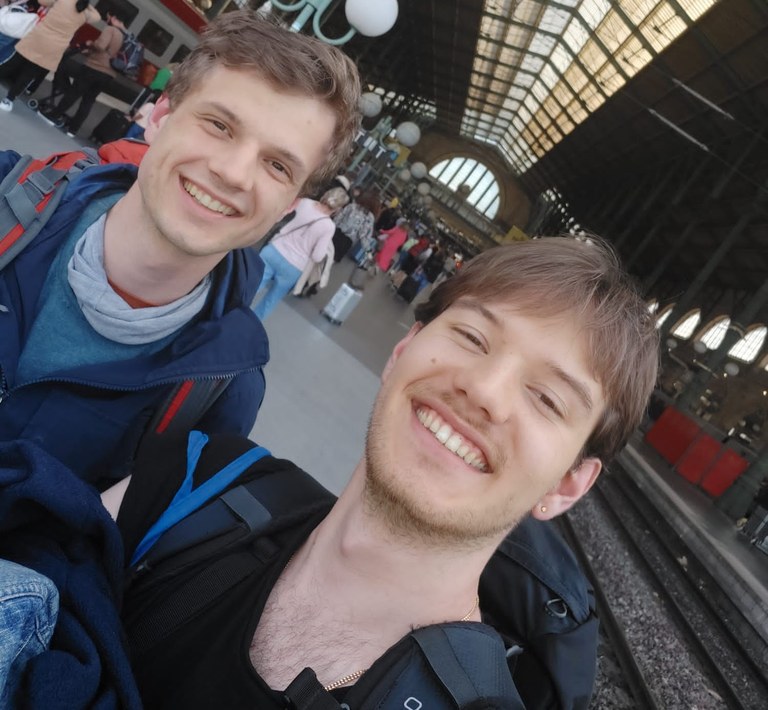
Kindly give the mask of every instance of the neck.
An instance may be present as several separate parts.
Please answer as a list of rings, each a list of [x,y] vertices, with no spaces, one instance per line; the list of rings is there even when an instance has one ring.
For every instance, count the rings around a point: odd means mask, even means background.
[[[476,598],[479,578],[498,541],[461,549],[439,548],[434,543],[404,538],[395,534],[368,511],[363,498],[365,467],[360,463],[351,481],[330,513],[295,556],[293,562],[299,582],[305,580],[314,587],[313,594],[319,598],[334,599],[334,606],[344,606],[347,615],[374,629],[383,625],[403,636],[411,627],[460,620],[471,611],[470,620],[480,620],[479,610],[473,608]]]
[[[118,292],[128,293],[144,302],[154,305],[166,305],[186,295],[211,271],[221,259],[221,255],[201,256],[189,255],[178,249],[161,235],[144,211],[138,186],[135,182],[124,197],[117,202],[107,215],[104,238],[104,264],[108,280]]]

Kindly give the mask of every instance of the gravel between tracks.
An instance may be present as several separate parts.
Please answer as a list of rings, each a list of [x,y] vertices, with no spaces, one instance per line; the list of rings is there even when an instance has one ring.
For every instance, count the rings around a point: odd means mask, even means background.
[[[726,707],[702,673],[695,658],[691,656],[641,567],[596,497],[590,493],[570,512],[570,518],[608,599],[612,609],[636,655],[637,661],[661,707],[667,710],[720,710]],[[622,686],[621,673],[610,656],[601,649],[599,653],[598,676],[591,709],[622,710],[636,707]]]

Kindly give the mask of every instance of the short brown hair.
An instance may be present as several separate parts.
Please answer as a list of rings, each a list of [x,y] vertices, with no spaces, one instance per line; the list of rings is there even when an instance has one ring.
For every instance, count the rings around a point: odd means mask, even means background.
[[[634,283],[623,269],[615,253],[607,243],[595,236],[584,240],[567,237],[547,237],[490,249],[470,261],[432,293],[429,300],[416,308],[416,319],[427,324],[459,299],[469,297],[486,301],[514,301],[525,313],[548,316],[574,312],[584,326],[587,337],[588,356],[594,376],[604,389],[606,408],[583,449],[581,456],[596,456],[606,463],[619,452],[641,420],[657,378],[658,360],[658,334],[654,320]]]
[[[286,30],[248,10],[240,10],[223,14],[211,23],[202,34],[200,42],[173,73],[166,88],[172,108],[198,85],[206,74],[217,66],[251,70],[278,89],[313,97],[327,104],[336,115],[336,124],[326,162],[311,175],[302,188],[302,194],[308,194],[334,176],[350,152],[361,121],[358,105],[360,94],[360,79],[354,63],[340,50],[310,36]]]

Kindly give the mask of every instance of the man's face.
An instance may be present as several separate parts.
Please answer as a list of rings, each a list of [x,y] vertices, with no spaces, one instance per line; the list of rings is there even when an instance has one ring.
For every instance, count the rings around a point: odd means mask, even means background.
[[[218,67],[207,73],[197,87],[172,109],[165,97],[158,102],[146,133],[151,146],[140,166],[138,181],[144,212],[157,238],[169,244],[182,255],[210,257],[254,243],[291,207],[305,181],[325,159],[335,125],[335,117],[330,108],[316,99],[278,91],[254,72]]]
[[[416,326],[397,347],[384,373],[383,384],[374,406],[366,449],[367,494],[370,505],[381,511],[392,527],[448,544],[486,542],[503,534],[530,510],[540,517],[550,517],[566,509],[588,489],[601,468],[597,459],[576,460],[604,408],[603,390],[590,371],[583,336],[572,313],[554,319],[525,315],[507,304],[461,300],[423,328]],[[541,505],[547,506],[547,514],[542,516]]]

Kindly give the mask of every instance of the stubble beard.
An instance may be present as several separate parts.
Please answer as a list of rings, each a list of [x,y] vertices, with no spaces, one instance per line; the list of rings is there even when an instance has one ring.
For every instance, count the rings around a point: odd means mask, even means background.
[[[397,538],[417,547],[471,551],[488,545],[489,541],[498,541],[518,523],[522,515],[513,515],[514,505],[512,500],[506,500],[493,506],[492,510],[481,511],[473,508],[470,501],[461,508],[438,510],[409,485],[423,472],[401,468],[391,450],[397,450],[396,442],[385,442],[383,406],[380,392],[372,412],[366,437],[365,456],[366,472],[364,492],[364,500],[367,512],[380,522]]]

